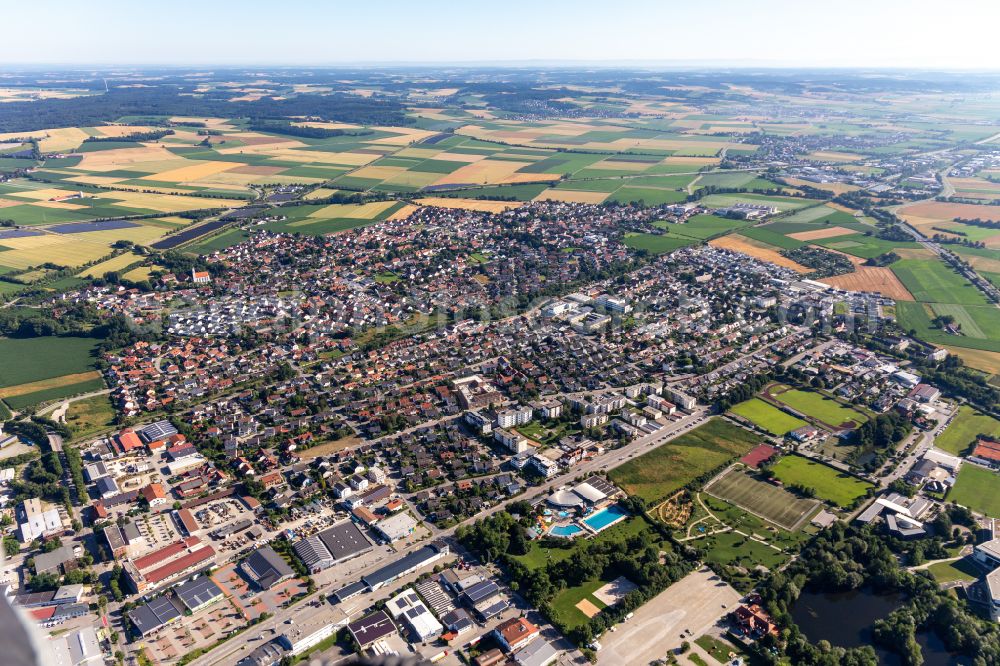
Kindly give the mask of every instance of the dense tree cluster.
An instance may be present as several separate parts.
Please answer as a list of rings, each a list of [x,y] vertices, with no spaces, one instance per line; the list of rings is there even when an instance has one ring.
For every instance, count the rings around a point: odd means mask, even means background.
[[[790,611],[803,590],[808,589],[821,592],[855,590],[868,587],[877,592],[901,592],[905,598],[900,607],[874,625],[874,637],[878,644],[899,654],[904,664],[915,665],[923,663],[915,633],[922,631],[934,631],[949,650],[973,658],[972,663],[985,665],[1000,660],[1000,626],[981,619],[969,610],[966,605],[940,589],[933,577],[926,572],[910,573],[900,565],[899,554],[909,558],[915,550],[929,547],[919,542],[907,544],[874,532],[869,528],[852,528],[839,522],[816,537],[784,571],[773,573],[759,588],[764,603],[781,627],[780,643],[786,657],[796,664],[874,664],[878,662],[871,648],[844,649],[831,646],[827,643],[811,644],[795,624]]]
[[[514,587],[533,605],[539,607],[568,637],[583,646],[691,570],[691,564],[660,542],[653,526],[622,542],[614,540],[593,540],[578,542],[554,539],[547,540],[544,546],[548,548],[573,548],[575,552],[567,558],[540,568],[528,568],[514,556],[527,554],[531,545],[525,535],[525,523],[530,523],[530,511],[519,522],[509,513],[501,512],[468,526],[461,526],[456,533],[462,544],[486,561],[496,561],[503,565]],[[597,614],[584,625],[575,628],[563,627],[560,616],[552,612],[551,602],[560,591],[594,579],[611,580],[623,575],[639,587],[616,604]],[[661,564],[661,550],[667,551]]]

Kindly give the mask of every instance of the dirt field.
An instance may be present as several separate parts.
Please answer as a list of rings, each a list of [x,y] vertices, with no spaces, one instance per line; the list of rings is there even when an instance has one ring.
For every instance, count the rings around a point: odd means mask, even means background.
[[[904,301],[914,301],[913,297],[889,268],[879,267],[858,267],[854,273],[822,279],[820,281],[840,289],[851,291],[862,291],[877,292],[887,297]]]
[[[398,210],[387,218],[388,221],[405,219],[410,216],[414,212],[419,210],[419,206],[408,204]]]
[[[789,268],[799,273],[806,274],[811,270],[785,257],[769,247],[738,234],[733,234],[712,240],[709,244],[715,247],[731,250],[745,254],[755,258]]]
[[[819,183],[792,178],[784,178],[789,185],[796,186],[807,186],[828,191],[837,195],[861,189],[859,187],[845,183]]]
[[[501,212],[508,209],[523,206],[522,202],[493,201],[485,200],[452,198],[444,197],[428,197],[416,200],[416,203],[425,206],[431,206],[489,212]]]
[[[602,192],[597,192],[557,189],[549,188],[540,193],[535,199],[538,201],[548,200],[564,202],[591,204],[597,204],[602,202],[608,195],[608,193]]]
[[[576,608],[587,617],[591,618],[598,614],[600,610],[597,606],[587,599],[584,599],[576,604]]]
[[[684,640],[691,640],[706,633],[728,612],[723,605],[733,608],[740,599],[740,594],[706,568],[688,575],[638,609],[632,619],[619,626],[617,632],[604,634],[601,639],[603,648],[598,654],[598,664],[604,666],[618,666],[622,664],[646,664],[662,658],[670,650],[677,649]],[[686,639],[680,636],[688,628],[693,634]]]
[[[993,206],[932,201],[918,203],[911,206],[905,206],[899,209],[898,214],[917,226],[946,221],[950,221],[957,217],[972,219],[976,218],[1000,221],[1000,206]]]
[[[838,226],[826,227],[810,231],[805,231],[787,234],[788,237],[802,241],[809,241],[835,237],[845,235],[856,233],[856,232],[846,228]]]

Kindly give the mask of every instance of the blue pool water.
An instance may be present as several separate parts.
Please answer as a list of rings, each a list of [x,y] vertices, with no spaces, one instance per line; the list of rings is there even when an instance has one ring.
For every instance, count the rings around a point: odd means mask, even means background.
[[[559,511],[558,514],[560,517],[565,518],[569,516],[569,513],[565,511]]]
[[[582,528],[574,524],[562,526],[555,526],[550,531],[550,535],[558,537],[572,537],[584,531]]]
[[[628,516],[629,513],[617,505],[611,505],[582,520],[585,524],[596,532],[599,532],[618,520]]]

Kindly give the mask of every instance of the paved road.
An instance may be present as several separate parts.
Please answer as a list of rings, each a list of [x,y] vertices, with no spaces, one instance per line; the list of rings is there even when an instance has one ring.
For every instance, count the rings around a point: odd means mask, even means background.
[[[651,448],[658,446],[702,423],[707,419],[707,408],[701,408],[655,433],[640,438],[625,446],[578,465],[569,472],[549,480],[541,491],[546,492],[571,482],[578,476],[615,467]],[[291,607],[278,611],[273,617],[248,630],[248,637],[275,630],[276,635],[281,634],[283,625],[289,620],[297,624],[305,624],[305,618],[318,612],[309,602],[332,593],[338,587],[344,585],[346,581],[338,581],[336,585],[328,584],[321,587],[313,594]],[[243,647],[247,642],[247,637],[241,637],[225,643],[189,663],[193,666],[211,666],[234,663],[249,653]],[[467,525],[504,509],[507,504],[524,498],[518,497],[499,504],[448,529],[438,531],[435,537],[454,544],[454,532],[462,525]],[[384,589],[345,604],[356,613],[400,586],[398,582]],[[351,578],[355,581],[386,563],[378,562],[355,573]],[[426,543],[415,543],[392,556],[397,559],[424,546]],[[359,603],[368,600],[367,605]]]

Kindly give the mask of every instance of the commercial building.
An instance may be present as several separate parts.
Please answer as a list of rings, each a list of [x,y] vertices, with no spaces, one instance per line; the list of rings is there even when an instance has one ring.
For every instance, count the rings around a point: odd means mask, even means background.
[[[201,540],[197,537],[187,537],[154,552],[134,560],[127,560],[123,567],[131,588],[135,593],[154,588],[167,581],[206,565],[215,557],[214,547],[207,545],[201,545]]]
[[[552,644],[542,638],[529,643],[515,652],[512,656],[515,663],[519,666],[547,666],[557,659],[558,652]]]
[[[426,606],[414,590],[408,588],[388,601],[386,607],[393,618],[405,625],[413,638],[418,642],[423,642],[440,636],[443,631],[443,627]]]
[[[368,589],[374,591],[389,583],[398,579],[423,567],[428,566],[450,554],[450,548],[444,542],[434,542],[405,556],[363,577],[361,581]]]
[[[93,627],[84,627],[61,636],[57,637],[49,643],[53,656],[51,663],[54,666],[104,666],[104,658],[96,632]]]
[[[179,601],[192,613],[197,612],[224,598],[224,591],[208,576],[200,576],[175,587],[173,591]]]
[[[48,503],[44,503],[37,498],[32,498],[23,501],[17,510],[19,528],[22,543],[28,543],[49,533],[62,529],[62,522],[57,508]]]
[[[126,614],[140,636],[144,638],[157,632],[164,627],[182,617],[184,611],[179,606],[179,602],[175,602],[171,597],[166,595],[156,598],[136,607]]]
[[[392,542],[404,538],[412,533],[416,527],[417,521],[407,513],[403,512],[380,521],[375,527],[388,541]]]
[[[364,651],[379,641],[384,639],[396,632],[396,628],[390,617],[385,611],[379,610],[347,625],[347,629],[361,650]]]
[[[267,590],[277,584],[294,576],[294,572],[281,556],[270,546],[265,546],[251,553],[240,565],[241,570],[262,590]]]
[[[294,551],[311,573],[319,572],[335,564],[354,557],[370,550],[373,546],[354,522],[347,520],[333,526],[319,533],[300,540],[294,545]]]

